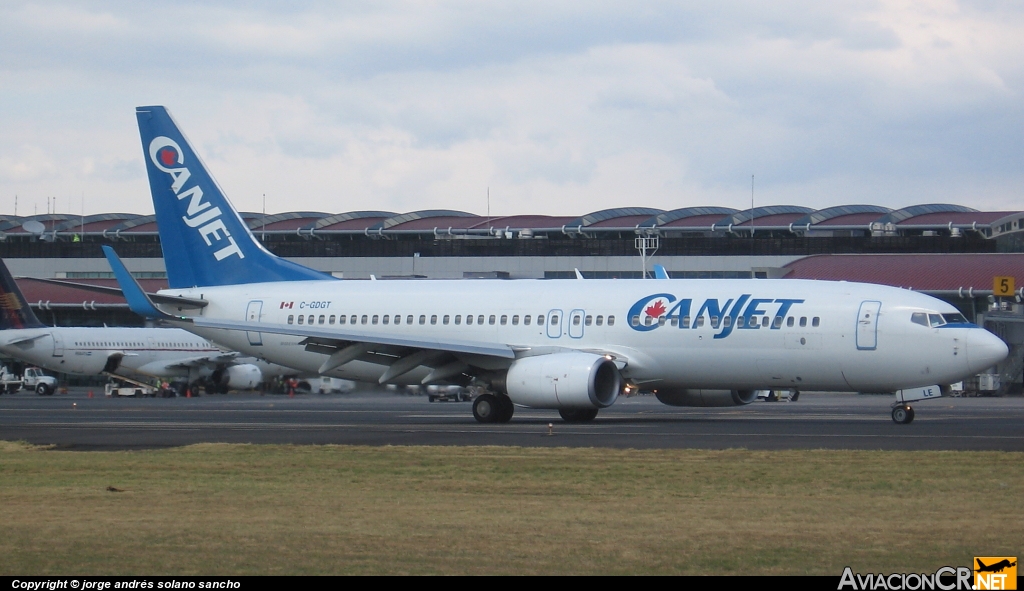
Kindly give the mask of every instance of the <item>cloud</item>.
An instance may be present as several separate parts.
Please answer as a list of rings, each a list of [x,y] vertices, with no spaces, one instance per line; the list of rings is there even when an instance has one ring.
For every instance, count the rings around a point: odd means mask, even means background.
[[[483,212],[488,186],[506,213],[580,214],[606,207],[644,205],[666,208],[705,204],[747,206],[750,174],[757,175],[759,200],[812,206],[868,202],[896,207],[933,200],[1003,208],[1023,179],[1021,125],[1024,121],[1024,9],[1012,2],[793,1],[768,4],[746,1],[706,4],[670,2],[522,2],[506,5],[465,2],[295,3],[181,2],[170,15],[159,5],[118,2],[13,2],[0,7],[0,127],[6,131],[0,151],[0,194],[88,194],[96,210],[151,211],[132,109],[143,104],[167,104],[229,194],[242,209],[259,210],[265,192],[272,210],[459,209]]]

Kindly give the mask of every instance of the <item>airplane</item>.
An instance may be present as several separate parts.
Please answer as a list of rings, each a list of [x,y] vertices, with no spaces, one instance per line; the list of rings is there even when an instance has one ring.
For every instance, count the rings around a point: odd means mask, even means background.
[[[978,564],[977,572],[991,572],[995,573],[1000,572],[1006,568],[1012,567],[1016,566],[1017,562],[1004,559],[993,564],[989,565],[985,565],[980,559],[975,559]]]
[[[892,420],[908,424],[915,416],[909,402],[938,395],[950,384],[989,368],[1007,356],[1008,348],[997,336],[967,321],[954,306],[918,292],[871,284],[783,279],[729,279],[446,281],[343,281],[271,254],[252,235],[164,106],[145,106],[136,112],[169,283],[157,301],[144,294],[110,246],[103,248],[131,309],[146,317],[159,318],[235,350],[287,366],[327,376],[391,384],[473,384],[487,389],[473,401],[473,417],[484,423],[508,422],[517,406],[556,410],[568,422],[591,421],[625,390],[653,392],[662,403],[677,406],[729,406],[750,404],[760,389],[897,392]],[[168,296],[183,298],[168,305]]]
[[[262,382],[265,376],[295,374],[294,370],[272,365],[258,359],[247,359],[234,352],[226,351],[193,334],[178,328],[101,327],[49,327],[40,322],[29,306],[5,264],[0,259],[0,353],[51,371],[81,375],[108,375],[121,378],[154,377],[171,380],[184,379],[191,383],[202,381],[209,390],[252,389]],[[45,387],[41,393],[53,394]]]

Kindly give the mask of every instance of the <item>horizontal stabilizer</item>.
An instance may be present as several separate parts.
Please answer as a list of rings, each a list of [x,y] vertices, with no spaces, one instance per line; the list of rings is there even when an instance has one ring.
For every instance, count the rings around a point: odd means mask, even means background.
[[[146,292],[146,294],[153,303],[171,305],[184,309],[198,309],[206,307],[209,303],[205,300],[158,294]],[[115,295],[123,297],[123,290],[118,287],[111,287],[74,282],[57,279],[41,278],[33,278],[33,280],[89,291],[111,295]]]

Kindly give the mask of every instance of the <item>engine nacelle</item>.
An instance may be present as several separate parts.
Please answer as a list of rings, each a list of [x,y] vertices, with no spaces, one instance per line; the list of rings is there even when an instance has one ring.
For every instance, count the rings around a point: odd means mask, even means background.
[[[232,389],[248,390],[257,387],[262,381],[262,373],[258,367],[252,364],[241,364],[227,367],[214,373],[212,379],[216,384]]]
[[[580,352],[567,352],[523,358],[512,363],[505,377],[505,390],[513,403],[536,408],[556,409],[569,408],[582,408],[591,409],[608,407],[615,401],[621,389],[622,380],[617,368],[611,360],[596,354]]]
[[[656,394],[657,399],[664,404],[672,406],[699,407],[712,407],[735,406],[750,404],[756,399],[756,390],[725,390],[691,389],[680,388],[678,389],[657,389]]]

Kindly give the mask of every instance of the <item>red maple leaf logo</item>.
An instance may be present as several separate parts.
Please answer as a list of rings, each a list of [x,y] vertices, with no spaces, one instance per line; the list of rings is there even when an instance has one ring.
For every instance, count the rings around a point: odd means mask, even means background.
[[[646,314],[652,317],[657,318],[664,314],[667,309],[660,300],[644,309]]]

